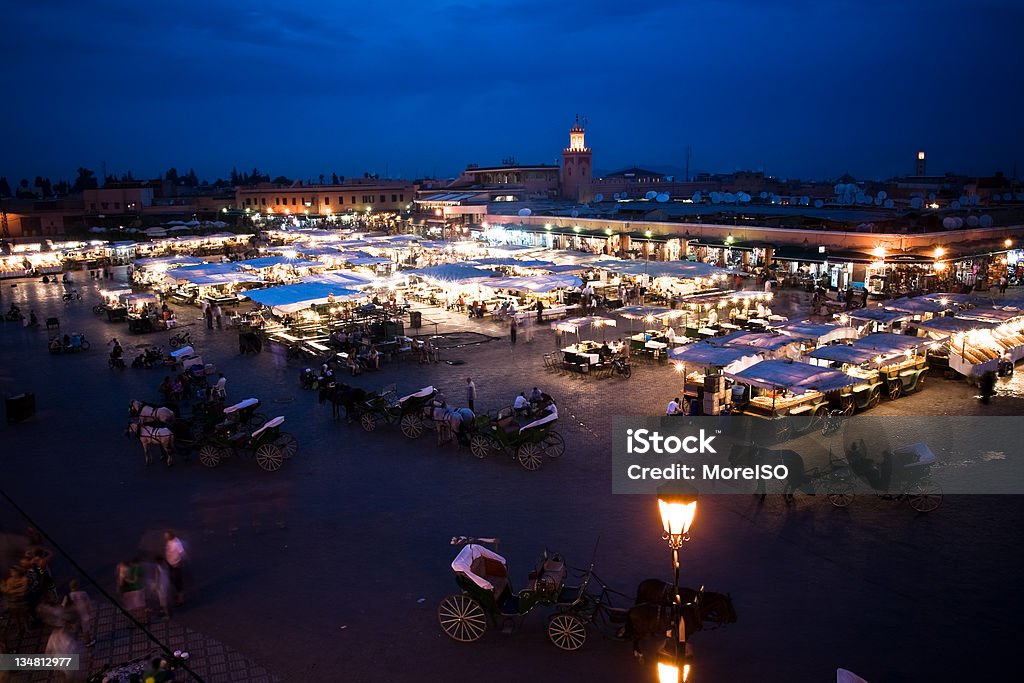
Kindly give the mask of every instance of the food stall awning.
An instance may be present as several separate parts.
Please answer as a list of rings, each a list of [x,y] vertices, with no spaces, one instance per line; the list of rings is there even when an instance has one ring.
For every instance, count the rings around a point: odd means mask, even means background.
[[[958,317],[965,319],[997,323],[1002,323],[1007,322],[1024,317],[1024,311],[1018,310],[1007,310],[999,308],[974,308],[958,313]]]
[[[990,329],[996,327],[996,323],[977,320],[973,320],[957,317],[939,317],[913,324],[919,329],[929,332],[939,333],[945,335],[949,335],[958,332],[968,331],[978,329]]]
[[[351,271],[331,271],[329,272],[303,277],[303,282],[318,283],[322,283],[351,288],[356,288],[365,286],[373,283],[376,279],[375,277],[359,274]]]
[[[165,269],[204,264],[203,259],[189,256],[175,256],[173,257],[154,257],[134,259],[132,264],[138,269]]]
[[[558,265],[547,265],[539,269],[554,273],[577,273],[585,271],[589,269],[587,266],[576,264],[562,264]]]
[[[296,268],[308,268],[322,266],[323,264],[317,261],[312,261],[281,256],[269,256],[235,262],[235,265],[240,268],[245,269],[257,270],[269,268],[276,266],[284,266]]]
[[[616,322],[614,319],[597,316],[585,316],[560,321],[551,324],[551,328],[564,332],[577,333],[581,330],[590,327],[616,326]]]
[[[913,336],[888,333],[876,333],[864,337],[854,342],[856,348],[871,350],[877,354],[892,351],[902,352],[907,350],[911,350],[934,343],[933,339]]]
[[[803,322],[789,323],[776,328],[779,333],[798,339],[804,339],[816,342],[818,344],[825,344],[842,339],[856,339],[859,335],[858,329],[852,327]]]
[[[493,278],[479,283],[490,288],[501,288],[519,291],[528,291],[542,293],[563,289],[579,287],[582,283],[581,278],[571,275],[552,275]]]
[[[846,315],[852,320],[866,322],[875,322],[884,324],[888,324],[908,319],[912,316],[904,312],[879,308],[864,308],[852,310],[839,315],[841,316]]]
[[[471,282],[496,276],[495,272],[463,264],[451,263],[401,272],[405,275],[413,275],[428,279],[450,282]]]
[[[839,371],[817,367],[805,363],[781,360],[766,360],[738,372],[725,372],[726,376],[742,384],[769,389],[782,388],[798,394],[813,391],[825,393],[842,389],[862,383],[863,380]]]
[[[940,313],[951,308],[950,302],[943,304],[938,301],[921,298],[901,298],[883,303],[883,307],[888,310],[899,311],[917,315],[925,313]]]
[[[723,347],[749,347],[766,351],[774,351],[789,345],[796,344],[799,340],[792,337],[776,333],[746,332],[742,331],[710,339],[705,343]]]
[[[951,302],[964,305],[990,304],[991,301],[973,294],[953,293],[931,293],[922,295],[920,298],[938,302]]]
[[[144,292],[145,293],[128,294],[119,296],[121,303],[127,305],[133,305],[153,303],[158,303],[158,299],[155,294]]]
[[[885,360],[885,354],[881,354],[877,351],[865,348],[860,348],[850,345],[838,344],[820,347],[805,355],[810,358],[839,362],[850,365],[859,365],[874,362],[880,354]],[[903,351],[889,352],[894,356],[903,356]]]
[[[518,259],[511,257],[488,257],[465,262],[469,265],[488,266],[514,266],[524,268],[536,268],[545,269],[553,264],[548,261],[533,259]]]
[[[328,303],[332,295],[336,301],[359,299],[365,297],[364,293],[330,284],[307,282],[248,291],[244,294],[251,300],[269,307],[279,313],[292,313],[310,307],[311,305]]]
[[[256,283],[263,282],[263,278],[252,272],[237,272],[202,274],[190,276],[186,282],[199,286],[212,286],[239,283]]]
[[[203,264],[183,266],[174,269],[166,273],[166,277],[178,281],[191,281],[192,277],[203,275],[209,275],[238,272],[237,267],[235,263],[203,263]]]
[[[684,310],[672,309],[665,307],[633,305],[617,309],[617,313],[628,319],[649,319],[649,320],[670,318],[683,316],[686,312]]]
[[[669,357],[670,361],[697,367],[708,367],[723,368],[733,372],[738,372],[753,365],[761,360],[760,354],[750,348],[728,347],[721,347],[703,342],[698,342],[669,350]]]
[[[724,276],[728,271],[709,264],[693,261],[663,261],[629,260],[616,259],[596,262],[593,265],[607,270],[611,272],[635,275],[648,275],[653,278],[662,277],[693,278],[697,277],[708,278],[718,276]]]

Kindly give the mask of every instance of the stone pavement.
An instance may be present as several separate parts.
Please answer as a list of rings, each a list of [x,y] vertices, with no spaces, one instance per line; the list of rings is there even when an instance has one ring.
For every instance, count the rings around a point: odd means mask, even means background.
[[[272,683],[281,679],[273,677],[262,667],[226,645],[189,628],[178,620],[156,619],[148,626],[151,633],[172,652],[179,650],[189,653],[188,666],[207,683],[222,681],[243,681],[251,683]],[[166,656],[161,649],[119,611],[94,594],[96,609],[93,627],[97,639],[94,648],[80,648],[80,669],[69,680],[84,681],[90,676],[136,660],[147,661],[153,657]],[[44,653],[50,629],[44,626],[30,631],[19,639],[13,626],[0,617],[0,633],[6,634],[6,652],[10,654],[37,654]],[[15,674],[0,672],[0,681],[7,683],[41,683],[60,679],[54,672],[36,671]],[[183,672],[179,676],[179,680],[193,680]]]

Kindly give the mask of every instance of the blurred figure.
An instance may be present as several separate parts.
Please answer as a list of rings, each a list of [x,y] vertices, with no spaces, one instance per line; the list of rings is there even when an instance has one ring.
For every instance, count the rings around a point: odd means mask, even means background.
[[[72,579],[69,584],[69,594],[64,598],[63,605],[66,609],[73,609],[77,616],[79,633],[86,647],[91,649],[95,644],[95,635],[92,630],[93,616],[95,611],[93,603],[89,595],[81,589],[77,579]]]
[[[183,575],[186,552],[183,544],[173,531],[168,530],[165,534],[165,551],[164,556],[169,568],[169,576],[173,591],[175,606],[181,606],[184,601],[184,579]]]

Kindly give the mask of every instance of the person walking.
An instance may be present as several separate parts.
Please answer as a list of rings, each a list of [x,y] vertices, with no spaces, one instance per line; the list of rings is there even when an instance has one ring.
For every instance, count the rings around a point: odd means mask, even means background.
[[[205,309],[204,313],[208,329],[213,330],[213,319],[214,321],[213,307],[207,302],[204,303]]]
[[[517,340],[517,330],[518,324],[516,318],[512,317],[510,321],[510,336],[511,344],[515,345]]]
[[[470,410],[475,412],[475,401],[477,397],[477,388],[471,377],[467,377],[466,395],[467,399],[467,404]]]
[[[220,304],[215,304],[213,308],[213,314],[216,321],[216,326],[218,330],[223,329],[222,318],[223,312]]]
[[[1009,282],[1008,278],[1005,274],[1000,277],[999,284],[1000,295],[1005,295]]]
[[[89,648],[94,647],[96,640],[92,628],[94,609],[93,603],[89,595],[81,589],[77,578],[69,581],[69,591],[63,602],[63,607],[75,610],[78,618],[78,626],[82,641]]]
[[[127,561],[122,561],[117,567],[118,590],[122,597],[124,607],[136,620],[146,621],[146,610],[145,595],[140,564],[138,558]]]
[[[182,605],[184,601],[184,586],[183,573],[186,554],[184,546],[181,541],[173,531],[167,530],[165,534],[165,551],[164,555],[169,569],[169,576],[176,606]]]
[[[542,301],[538,299],[536,304],[537,318],[537,323],[543,323],[543,317],[544,305]]]

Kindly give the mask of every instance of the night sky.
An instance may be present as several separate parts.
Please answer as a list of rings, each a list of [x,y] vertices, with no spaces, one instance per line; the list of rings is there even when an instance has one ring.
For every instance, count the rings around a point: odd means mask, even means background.
[[[691,172],[759,169],[781,177],[834,178],[847,171],[863,179],[911,173],[917,149],[927,149],[930,173],[986,174],[1024,164],[1022,0],[893,0],[886,2],[775,0],[672,0],[561,2],[542,0],[336,2],[203,0],[199,2],[12,0],[4,3],[5,26],[1,48],[4,90],[0,176],[71,178],[79,165],[142,177],[176,166],[208,178],[227,177],[232,166],[303,178],[373,172],[394,177],[453,176],[467,164],[494,165],[510,155],[525,163],[556,163],[576,113],[584,113],[596,168],[610,171],[634,164],[682,168],[687,144],[692,147]]]

